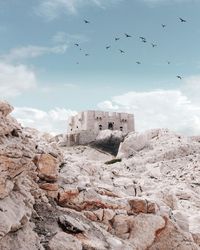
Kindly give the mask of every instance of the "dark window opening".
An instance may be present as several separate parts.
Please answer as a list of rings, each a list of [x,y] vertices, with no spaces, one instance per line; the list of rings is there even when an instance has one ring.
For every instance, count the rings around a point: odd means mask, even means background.
[[[99,125],[99,130],[102,130],[102,125]]]
[[[123,127],[120,127],[120,131],[123,131]]]
[[[110,122],[108,124],[108,129],[113,130],[113,124],[114,123]]]

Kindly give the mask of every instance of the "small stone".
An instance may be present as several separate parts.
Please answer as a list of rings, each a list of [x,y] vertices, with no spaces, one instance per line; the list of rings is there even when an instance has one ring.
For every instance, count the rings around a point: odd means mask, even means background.
[[[67,232],[76,233],[81,233],[85,231],[85,229],[82,224],[81,222],[80,222],[76,219],[68,215],[63,215],[59,217],[58,222],[58,223],[63,230],[63,231]]]

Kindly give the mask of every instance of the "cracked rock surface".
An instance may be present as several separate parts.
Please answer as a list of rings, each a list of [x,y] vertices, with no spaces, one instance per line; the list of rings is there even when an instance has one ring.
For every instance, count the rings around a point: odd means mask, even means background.
[[[186,137],[178,135],[165,129],[158,129],[147,131],[143,133],[129,133],[121,143],[117,155],[122,161],[112,161],[109,165],[104,163],[115,158],[101,149],[97,149],[87,146],[66,147],[47,134],[42,134],[32,128],[22,128],[18,122],[9,115],[13,109],[7,102],[0,102],[0,250],[92,250],[184,250],[195,250],[200,249],[200,142],[199,137]]]

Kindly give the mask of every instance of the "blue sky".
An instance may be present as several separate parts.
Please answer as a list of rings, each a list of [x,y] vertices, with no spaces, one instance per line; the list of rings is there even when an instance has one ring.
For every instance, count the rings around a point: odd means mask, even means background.
[[[0,2],[0,91],[2,99],[6,99],[16,107],[15,115],[23,125],[33,126],[42,130],[61,132],[65,129],[67,117],[77,111],[87,109],[104,109],[108,110],[133,112],[136,117],[137,130],[158,127],[168,127],[179,132],[190,134],[198,134],[200,125],[200,102],[197,95],[200,90],[200,52],[199,48],[200,40],[200,1],[196,0],[28,0],[8,0]],[[146,37],[147,43],[141,42],[140,36]],[[130,34],[132,38],[126,38],[124,33]],[[187,22],[180,22],[179,17],[187,20]],[[84,19],[90,20],[89,24],[84,23]],[[114,37],[120,37],[120,41],[115,41]],[[125,50],[124,54],[120,53],[119,49]],[[182,80],[177,79],[177,75],[182,76]],[[154,49],[151,43],[158,45]],[[166,24],[165,29],[160,24]],[[75,46],[75,42],[79,44],[79,47]],[[86,58],[85,53],[90,53]],[[140,66],[135,62],[140,61]],[[111,49],[105,49],[109,45]]]

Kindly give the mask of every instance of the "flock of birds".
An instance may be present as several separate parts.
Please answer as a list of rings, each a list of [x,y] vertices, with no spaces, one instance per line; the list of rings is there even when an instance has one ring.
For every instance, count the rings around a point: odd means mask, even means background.
[[[144,37],[140,36],[139,38],[143,43],[147,43],[147,39]],[[178,17],[178,18],[181,23],[185,23],[188,21],[180,17]],[[132,36],[130,34],[124,33],[125,38],[131,38]],[[75,43],[74,45],[80,49],[78,50],[82,50],[82,48],[81,48],[79,43]],[[83,20],[85,24],[90,24],[90,21],[87,19],[85,19]],[[127,52],[123,51],[125,50],[119,49],[119,51],[121,54],[125,54]],[[155,43],[151,43],[151,45],[153,48],[157,47],[157,44]],[[119,37],[115,37],[114,39],[116,42],[120,40],[121,38]],[[109,50],[111,47],[111,45],[108,45],[104,48],[107,50]],[[161,24],[162,28],[166,28],[167,25],[165,24]],[[176,76],[176,77],[181,80],[183,77],[179,75]],[[139,64],[143,64],[139,61],[136,61],[136,64],[141,65]],[[85,53],[85,55],[86,57],[90,55],[89,53]],[[167,64],[169,64],[172,62],[168,61],[167,60]],[[78,64],[79,64],[79,62],[75,63]]]

